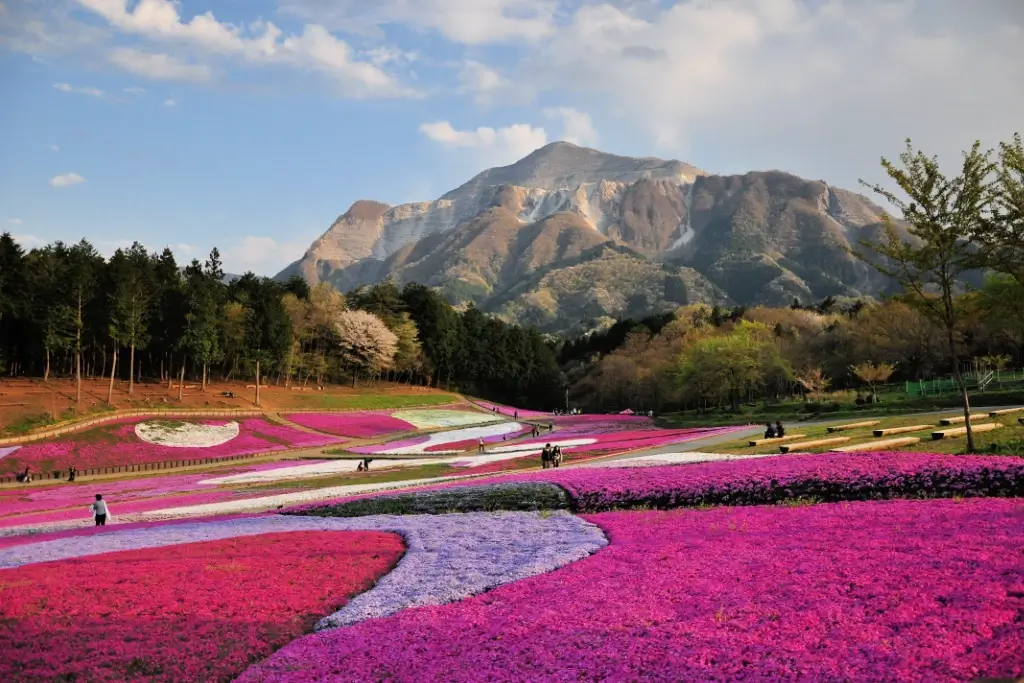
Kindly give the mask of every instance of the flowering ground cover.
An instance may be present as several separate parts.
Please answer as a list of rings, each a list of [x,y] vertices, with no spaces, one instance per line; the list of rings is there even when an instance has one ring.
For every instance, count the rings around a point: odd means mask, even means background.
[[[296,637],[311,630],[317,620],[344,605],[349,597],[366,589],[396,564],[404,549],[400,537],[390,533],[349,531],[272,534],[181,545],[171,548],[133,550],[0,570],[0,681],[174,681],[227,680]]]
[[[482,437],[486,443],[492,443],[523,433],[527,427],[517,422],[502,422],[494,424],[489,424],[446,431],[378,444],[348,448],[349,452],[360,454],[399,455],[432,453],[441,454],[460,453],[464,448],[458,448],[455,444],[474,444]],[[500,448],[492,452],[502,452]]]
[[[174,446],[147,442],[139,437],[136,428],[140,421],[114,423],[44,442],[26,444],[1,462],[7,472],[19,471],[27,465],[37,472],[65,469],[72,464],[80,470],[92,468],[131,465],[194,459],[213,459],[306,447],[314,447],[337,443],[338,439],[309,433],[254,418],[240,422],[238,435],[219,445],[211,446]],[[208,426],[225,426],[225,420],[196,422]]]
[[[357,438],[369,438],[416,430],[417,426],[392,416],[386,412],[363,411],[347,413],[296,413],[283,416],[288,420],[311,429],[341,436]]]
[[[81,532],[0,548],[0,578],[6,568],[100,555],[116,550],[171,547],[180,544],[282,532],[368,530],[396,532],[404,536],[408,550],[397,567],[371,589],[320,622],[318,628],[328,628],[392,614],[409,607],[443,604],[470,596],[519,579],[543,573],[588,556],[608,543],[601,531],[593,525],[567,513],[549,514],[504,512],[495,514],[380,516],[345,519],[273,515],[170,524],[142,525],[127,529],[108,528],[88,535]]]
[[[610,535],[610,545],[588,559],[453,604],[419,609],[303,637],[245,672],[238,683],[389,680],[396,681],[937,681],[971,681],[985,676],[1015,678],[1024,674],[1024,621],[1024,564],[1013,550],[1024,546],[1024,509],[1020,500],[973,500],[957,501],[896,501],[796,507],[724,508],[694,511],[604,513],[587,517]]]
[[[515,417],[518,419],[529,419],[545,417],[550,417],[553,413],[522,409],[493,403],[486,401],[473,399],[472,402],[476,405],[486,410],[508,417]]]
[[[620,424],[617,429],[613,423],[596,422],[596,427],[584,424],[575,425],[555,431],[544,437],[524,440],[508,446],[499,446],[493,449],[494,452],[519,452],[523,455],[539,454],[545,445],[558,446],[565,452],[575,452],[620,451],[662,447],[710,437],[745,429],[745,427],[695,428],[670,430],[651,427],[635,429],[622,429]]]
[[[392,417],[412,424],[418,429],[430,429],[448,427],[458,427],[484,424],[505,419],[505,417],[471,410],[459,409],[442,409],[399,410],[392,413]]]

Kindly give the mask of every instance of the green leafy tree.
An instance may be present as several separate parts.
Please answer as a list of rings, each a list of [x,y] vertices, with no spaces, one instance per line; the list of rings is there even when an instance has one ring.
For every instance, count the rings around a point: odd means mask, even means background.
[[[901,166],[883,158],[882,166],[902,195],[881,185],[864,184],[885,199],[901,214],[906,227],[906,236],[900,232],[892,218],[885,216],[885,239],[876,242],[866,241],[862,244],[880,258],[870,261],[877,269],[898,281],[906,292],[905,300],[939,325],[944,331],[954,377],[960,391],[966,423],[968,452],[976,451],[970,419],[970,401],[959,363],[958,327],[966,314],[957,295],[964,289],[966,275],[980,266],[978,250],[971,240],[983,228],[991,199],[989,181],[993,168],[989,154],[981,151],[977,142],[964,156],[959,175],[948,177],[941,170],[937,159],[914,150],[908,139],[906,151],[900,156]]]
[[[89,242],[82,240],[67,251],[68,271],[68,289],[70,304],[73,314],[74,335],[73,346],[75,357],[76,403],[81,404],[82,384],[82,359],[83,341],[86,329],[86,309],[96,296],[99,290],[99,278],[104,266],[104,260]]]
[[[153,279],[151,270],[152,262],[144,247],[136,242],[126,251],[118,249],[110,260],[109,267],[112,276],[113,290],[110,295],[110,336],[115,346],[114,361],[111,372],[111,384],[108,393],[108,404],[111,400],[118,347],[129,347],[129,395],[133,394],[134,386],[136,350],[144,350],[149,342],[149,324]]]

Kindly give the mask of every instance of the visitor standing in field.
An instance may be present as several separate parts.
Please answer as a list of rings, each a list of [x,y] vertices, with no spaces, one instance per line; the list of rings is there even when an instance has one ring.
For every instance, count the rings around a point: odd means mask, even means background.
[[[484,453],[485,451],[485,443],[483,438],[481,437],[478,441],[478,452],[480,453]]]
[[[552,461],[553,467],[557,468],[560,466],[562,459],[562,454],[560,446],[555,446],[552,453]]]
[[[96,526],[105,526],[109,511],[106,503],[101,494],[96,494],[95,500],[90,507],[94,517]]]
[[[551,444],[546,444],[541,453],[542,468],[546,469],[550,467],[552,455]]]

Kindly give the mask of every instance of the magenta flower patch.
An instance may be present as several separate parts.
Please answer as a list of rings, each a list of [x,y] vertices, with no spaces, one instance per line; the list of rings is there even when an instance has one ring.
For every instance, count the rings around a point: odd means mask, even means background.
[[[854,503],[790,508],[725,508],[703,511],[605,513],[588,517],[607,531],[612,543],[590,558],[455,604],[417,609],[298,639],[244,674],[239,683],[311,683],[315,681],[509,681],[647,681],[670,683],[681,681],[970,681],[984,676],[1014,678],[1024,674],[1024,566],[1015,550],[1024,546],[1024,510],[1020,501],[988,500]]]
[[[28,466],[37,472],[64,469],[71,465],[81,470],[92,468],[109,467],[197,459],[212,459],[306,447],[316,447],[338,442],[336,439],[270,423],[262,419],[247,419],[240,423],[238,436],[220,445],[208,447],[170,447],[142,441],[135,433],[135,425],[139,420],[111,424],[44,442],[28,444],[2,460],[5,471],[14,472]],[[200,421],[212,425],[226,423],[222,421]]]
[[[393,417],[385,412],[366,411],[349,413],[298,413],[285,415],[286,419],[297,424],[319,431],[346,437],[361,438],[369,438],[417,430],[414,425]]]

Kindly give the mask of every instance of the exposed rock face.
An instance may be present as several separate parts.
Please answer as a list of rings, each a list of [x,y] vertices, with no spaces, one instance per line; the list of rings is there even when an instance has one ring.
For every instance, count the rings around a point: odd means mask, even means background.
[[[683,162],[615,156],[565,143],[553,143],[506,167],[489,169],[436,201],[390,206],[359,200],[280,277],[298,273],[311,282],[328,281],[344,291],[391,276],[399,283],[414,281],[440,288],[454,303],[474,301],[479,307],[553,331],[584,329],[602,317],[645,314],[691,302],[788,304],[795,298],[808,301],[831,295],[859,296],[877,293],[889,284],[874,269],[852,256],[848,249],[881,229],[881,210],[860,195],[776,171],[750,173],[740,176],[713,176]]]

